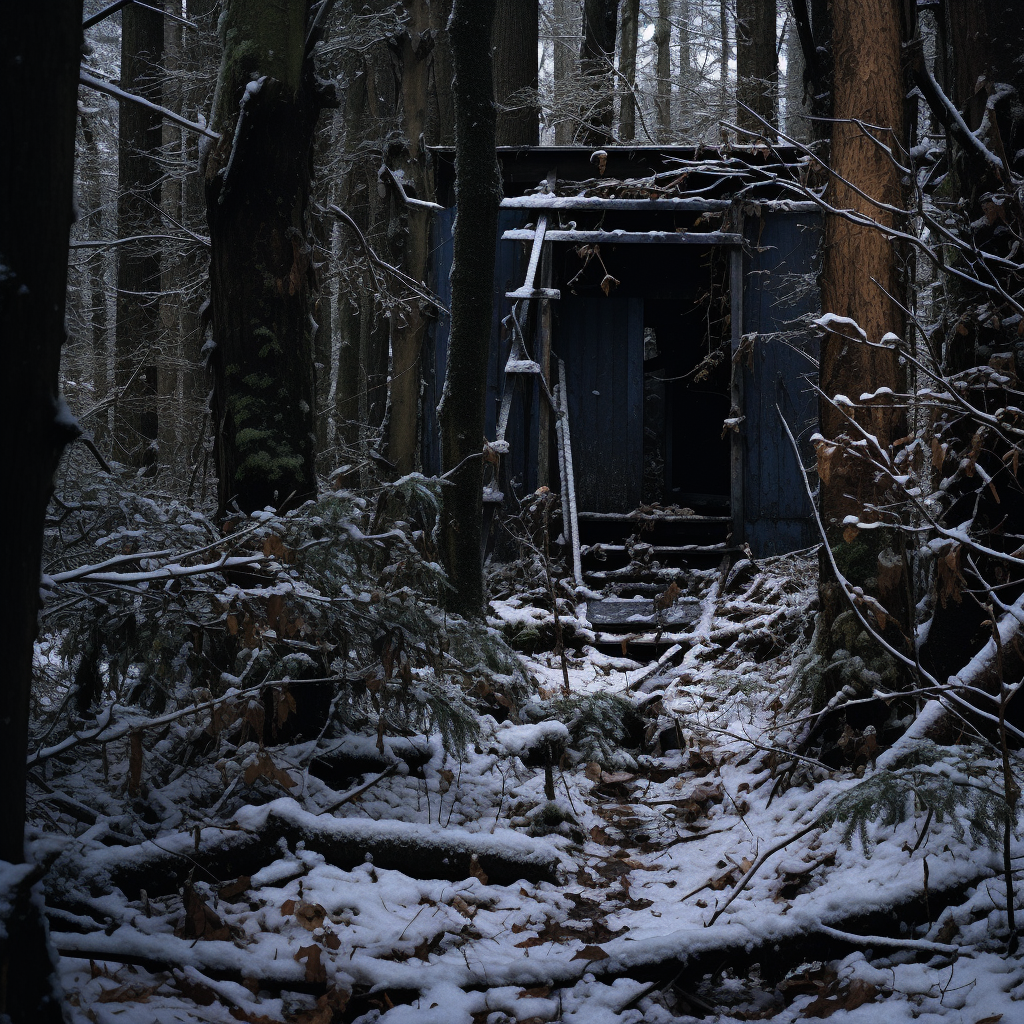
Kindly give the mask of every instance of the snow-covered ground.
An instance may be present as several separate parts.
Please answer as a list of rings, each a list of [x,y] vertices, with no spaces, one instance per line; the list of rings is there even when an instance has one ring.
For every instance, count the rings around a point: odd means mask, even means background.
[[[179,798],[157,809],[168,824],[148,841],[126,850],[103,816],[130,770],[129,759],[51,777],[48,785],[100,814],[94,826],[70,828],[55,805],[35,831],[37,853],[56,853],[60,912],[50,920],[71,1022],[271,1021],[445,1024],[576,1021],[587,1024],[717,1020],[941,1021],[945,1024],[1013,1024],[1024,1019],[1024,962],[1008,954],[1002,852],[976,845],[954,817],[913,812],[897,825],[868,824],[866,846],[856,831],[845,845],[842,826],[812,827],[832,800],[893,766],[919,742],[912,733],[879,756],[872,732],[849,736],[847,762],[832,768],[807,756],[789,787],[772,796],[786,744],[799,733],[801,712],[787,707],[794,660],[805,648],[811,561],[798,558],[766,565],[759,599],[722,595],[706,639],[660,669],[586,649],[568,658],[569,700],[560,661],[546,653],[525,658],[538,686],[534,702],[518,709],[519,725],[485,719],[484,733],[460,764],[432,739],[383,740],[385,754],[399,754],[399,768],[329,812],[342,796],[307,770],[313,746],[249,752],[248,774],[212,759],[180,773]],[[567,755],[545,773],[545,751],[576,743],[571,713],[587,697],[612,692],[643,704],[646,753]],[[733,622],[762,621],[780,607],[791,627],[768,657],[753,661],[742,646],[715,644]],[[182,865],[177,882],[143,894],[111,887],[119,869],[162,855]],[[240,877],[228,859],[208,860],[207,850],[269,836],[255,869]],[[989,762],[976,753],[966,769],[952,747],[925,769],[985,786]],[[218,783],[226,797],[211,809],[190,813],[188,792]],[[375,754],[374,737],[320,742],[334,753]],[[524,864],[520,880],[488,876],[489,857]],[[380,866],[417,843],[442,855],[407,858],[404,870]],[[534,622],[534,614],[507,602],[497,610],[506,621]],[[418,742],[424,767],[412,772],[403,759]],[[331,863],[334,840],[350,851],[344,864]],[[559,700],[569,729],[547,713]],[[314,838],[289,845],[281,830]],[[1017,836],[1011,852],[1018,868],[1024,845]],[[461,878],[454,864],[474,854]]]

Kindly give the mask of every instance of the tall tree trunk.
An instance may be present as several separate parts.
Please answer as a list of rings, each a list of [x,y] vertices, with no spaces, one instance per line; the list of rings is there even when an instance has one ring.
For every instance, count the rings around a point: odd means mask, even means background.
[[[62,449],[78,432],[57,387],[66,300],[69,232],[74,218],[72,194],[81,42],[82,3],[51,5],[16,4],[7,9],[0,39],[0,87],[6,106],[0,127],[0,315],[5,341],[7,396],[3,402],[3,435],[8,438],[7,469],[17,495],[7,503],[8,537],[4,585],[0,594],[0,646],[5,658],[0,729],[0,862],[23,863],[26,808],[26,762],[34,644],[37,635],[44,519]],[[38,895],[32,896],[28,870],[6,869],[2,873],[4,905],[0,915],[0,1016],[17,1024],[58,1024],[62,1018]]]
[[[784,88],[785,96],[785,131],[788,136],[807,145],[813,137],[809,122],[805,115],[810,111],[805,105],[805,79],[806,64],[796,25],[791,19],[787,27],[785,41],[786,63],[786,72]]]
[[[183,416],[182,343],[182,315],[185,265],[177,246],[165,246],[161,269],[159,313],[161,325],[158,371],[159,410],[158,429],[162,468],[183,475],[185,448],[193,433]],[[182,68],[183,25],[169,17],[164,32],[162,105],[176,113],[183,113]],[[182,223],[183,176],[169,172],[161,185],[160,206],[167,218],[162,230],[171,233],[175,231],[174,222]],[[168,162],[184,164],[183,130],[169,120],[162,123],[162,148]],[[167,13],[180,15],[181,7],[179,0],[163,0]]]
[[[656,76],[657,80],[656,99],[658,130],[658,138],[660,142],[668,141],[671,125],[671,0],[658,0],[658,15],[655,25],[654,40],[657,48],[656,63]]]
[[[602,146],[612,140],[614,60],[618,7],[619,0],[584,0],[582,36],[580,55],[581,72],[588,86],[587,108],[584,112],[581,142],[583,146]]]
[[[576,137],[579,112],[572,100],[577,69],[578,50],[568,41],[579,39],[580,30],[579,5],[571,0],[553,0],[554,49],[553,56],[553,78],[555,117],[555,143],[560,146],[571,145]]]
[[[433,85],[434,112],[431,117],[429,139],[431,144],[449,147],[454,145],[454,97],[452,89],[453,73],[451,51],[447,28],[451,14],[452,0],[430,0],[430,24],[434,39],[431,64],[431,78]]]
[[[730,42],[728,0],[720,0],[719,15],[719,73],[718,94],[719,106],[718,117],[723,120],[732,120],[732,99],[730,83],[731,41]],[[724,128],[720,130],[723,139],[727,137],[728,133]]]
[[[401,476],[413,471],[417,465],[421,354],[427,326],[428,311],[418,296],[408,295],[402,315],[392,317],[390,406],[388,456]],[[428,93],[431,43],[429,9],[426,0],[408,0],[406,7],[408,19],[401,40],[403,133],[405,141],[397,155],[397,164],[403,176],[405,190],[418,200],[428,200],[427,155],[423,146],[427,124]],[[428,208],[409,204],[397,212],[400,218],[400,261],[403,271],[416,282],[425,283],[430,244],[430,214]],[[533,55],[536,68],[536,38],[534,34]]]
[[[854,184],[880,203],[903,206],[897,152],[902,139],[903,81],[900,64],[900,20],[897,0],[833,0],[833,41],[835,60],[835,117],[828,201],[833,207],[856,210],[885,227],[894,225],[894,218],[862,198],[846,182]],[[845,517],[853,515],[861,522],[879,521],[873,507],[881,503],[885,485],[843,446],[861,438],[845,414],[823,398],[820,411],[822,440],[818,445],[822,516],[828,544],[840,568],[851,583],[878,599],[893,618],[883,632],[898,647],[905,647],[907,604],[900,533],[886,529],[860,530],[843,525]],[[905,322],[900,307],[884,293],[900,299],[904,290],[895,250],[881,230],[855,225],[837,214],[825,217],[821,292],[822,310],[856,321],[871,342],[879,342],[888,331],[903,337]],[[837,325],[838,334],[827,332],[820,349],[820,386],[824,395],[858,395],[884,387],[901,391],[901,372],[894,352],[865,345],[853,329]],[[823,553],[820,587],[819,648],[826,657],[841,649],[854,653],[851,637],[861,633]],[[856,421],[884,447],[904,433],[904,416],[890,404],[877,402],[854,413]],[[875,133],[881,147],[864,135],[850,118],[883,127]],[[898,147],[893,161],[882,148]]]
[[[114,435],[118,457],[132,466],[155,468],[157,457],[157,360],[161,333],[159,298],[161,279],[160,243],[151,239],[118,246],[115,342],[115,384],[119,392],[115,412]],[[161,170],[156,157],[162,143],[163,124],[160,114],[133,102],[120,102],[118,158],[119,166],[118,227],[119,237],[161,234],[160,195]],[[163,14],[158,10],[131,3],[121,10],[121,87],[158,105],[162,99]]]
[[[492,290],[502,183],[495,155],[495,114],[490,50],[479,42],[490,38],[496,0],[455,0],[449,29],[455,75],[456,153],[455,158],[457,215],[451,283],[451,321],[446,374],[440,417],[443,467],[453,483],[444,489],[442,501],[442,548],[449,577],[448,604],[453,610],[472,616],[481,615],[484,601],[481,557],[482,481],[481,451],[483,442],[486,384],[493,310]]]
[[[497,7],[493,31],[494,88],[497,107],[497,144],[504,146],[535,146],[539,144],[539,111],[536,95],[538,84],[538,39],[539,21],[538,0],[503,0]]]
[[[639,0],[624,0],[620,32],[620,54],[619,63],[621,91],[619,127],[619,140],[624,143],[633,142],[636,134],[636,59],[639,17]]]
[[[208,156],[206,168],[207,212],[212,248],[210,270],[213,339],[215,447],[221,513],[234,499],[244,511],[293,505],[314,495],[315,397],[312,314],[315,287],[308,230],[308,207],[312,136],[321,105],[310,63],[304,57],[307,0],[290,0],[271,7],[254,0],[230,0],[219,22],[225,51],[215,99],[214,123],[221,136]]]
[[[93,404],[101,407],[109,395],[109,350],[106,278],[107,255],[103,249],[97,249],[88,255],[87,266],[89,289],[89,319],[92,339],[92,364]],[[83,165],[80,176],[84,192],[84,205],[89,209],[88,236],[100,240],[104,235],[104,197],[101,182],[101,155],[96,135],[95,112],[81,115],[84,142]],[[109,421],[108,409],[102,407],[90,424],[96,442],[105,442]]]
[[[739,126],[762,135],[771,134],[760,118],[774,127],[778,127],[778,67],[776,45],[776,0],[737,0],[737,122]],[[740,142],[751,142],[751,136],[741,137]]]
[[[691,28],[690,24],[691,0],[678,0],[677,16],[679,35],[679,67],[677,97],[677,112],[676,125],[679,130],[687,131],[691,104],[694,97],[694,79],[692,63]]]

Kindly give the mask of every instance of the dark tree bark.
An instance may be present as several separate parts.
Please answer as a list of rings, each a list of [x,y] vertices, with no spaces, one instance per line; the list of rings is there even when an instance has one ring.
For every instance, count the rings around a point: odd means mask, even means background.
[[[449,147],[454,145],[454,97],[452,89],[453,72],[451,50],[447,28],[452,10],[452,0],[430,0],[430,23],[434,38],[431,64],[432,98],[433,103],[431,112],[428,137],[431,144]]]
[[[737,122],[740,127],[762,134],[768,132],[758,117],[778,127],[778,67],[776,45],[777,0],[737,0]],[[748,135],[739,141],[751,141]],[[745,107],[749,107],[754,113],[750,113]]]
[[[581,71],[589,86],[588,108],[584,112],[581,142],[583,146],[601,146],[612,140],[614,60],[618,7],[619,0],[585,0],[583,11],[582,41],[580,53]]]
[[[634,141],[636,133],[636,99],[634,94],[636,79],[636,56],[638,36],[639,12],[639,0],[624,0],[621,23],[620,38],[620,69],[622,90],[620,105],[619,128],[619,140],[624,143]]]
[[[423,144],[427,128],[431,42],[429,6],[425,0],[406,0],[407,21],[401,39],[401,89],[403,120],[403,144],[396,150],[395,161],[403,176],[405,191],[420,200],[428,200],[427,157]],[[407,295],[405,309],[400,316],[392,316],[390,405],[388,456],[401,476],[416,469],[422,346],[426,332],[428,311],[417,296]],[[430,248],[430,212],[426,207],[403,204],[397,202],[393,215],[394,228],[388,232],[400,242],[395,248],[401,269],[416,282],[425,282]]]
[[[497,7],[493,31],[494,88],[497,107],[497,145],[539,145],[539,108],[536,96],[538,84],[538,44],[539,16],[537,0],[503,0]]]
[[[481,557],[482,481],[481,451],[483,442],[486,382],[493,308],[492,287],[497,237],[497,216],[502,193],[501,178],[495,155],[495,111],[490,50],[479,41],[490,39],[496,0],[455,0],[449,27],[454,70],[457,216],[454,232],[454,254],[451,275],[451,322],[446,375],[440,417],[443,467],[453,483],[444,489],[442,511],[442,548],[449,577],[448,605],[455,611],[474,616],[481,615],[484,601]]]
[[[157,459],[157,416],[158,372],[157,361],[161,332],[159,293],[161,289],[160,242],[145,240],[119,246],[117,262],[117,296],[115,334],[115,384],[119,393],[115,408],[114,435],[117,456],[129,465],[154,467]],[[161,170],[156,158],[162,143],[163,126],[160,114],[133,102],[121,102],[119,115],[118,172],[118,237],[161,234],[160,195]],[[121,10],[121,87],[158,105],[162,102],[164,19],[161,11],[131,3]]]
[[[656,65],[657,88],[656,100],[659,141],[664,142],[668,140],[671,127],[671,38],[670,0],[658,0],[658,15],[655,25],[654,39],[657,48]]]
[[[897,164],[856,126],[837,119],[858,118],[884,129],[875,133],[882,147],[894,147],[898,159],[903,130],[903,81],[900,63],[900,18],[897,0],[833,0],[836,117],[831,144],[833,176],[826,196],[833,207],[858,211],[883,226],[894,226],[893,218],[854,192],[845,182],[853,183],[878,202],[902,207],[903,198]],[[840,568],[851,583],[878,599],[893,617],[884,635],[897,647],[905,646],[901,626],[906,629],[907,597],[900,536],[892,530],[845,530],[843,520],[849,514],[866,523],[879,518],[871,506],[881,503],[884,489],[863,463],[832,444],[857,441],[860,436],[845,414],[824,399],[821,404],[821,432],[825,440],[818,445],[822,516],[829,545]],[[905,289],[895,248],[880,230],[853,224],[839,215],[825,216],[821,284],[822,310],[855,320],[873,343],[889,332],[904,337],[905,319],[897,303]],[[898,393],[902,382],[897,356],[890,350],[869,347],[857,339],[853,331],[839,328],[843,336],[828,332],[820,345],[820,387],[826,396],[859,394],[886,386]],[[851,652],[849,629],[838,621],[849,619],[848,604],[823,555],[820,589],[819,643],[826,655],[843,648]],[[856,410],[854,419],[884,447],[905,433],[903,415],[889,403]]]
[[[221,136],[208,156],[206,168],[207,212],[212,248],[210,270],[213,340],[215,448],[221,512],[234,499],[243,511],[294,505],[315,495],[314,445],[315,400],[312,315],[315,291],[308,220],[312,135],[323,100],[304,52],[307,0],[291,0],[271,7],[254,0],[230,0],[220,22],[224,53],[215,102],[214,123]]]
[[[0,643],[5,659],[0,741],[0,860],[20,864],[24,858],[28,723],[34,641],[37,635],[44,516],[52,491],[54,473],[64,447],[78,432],[57,387],[64,324],[69,234],[74,215],[72,196],[82,12],[81,2],[53,5],[15,4],[7,10],[0,38],[0,87],[6,106],[0,121],[0,315],[5,341],[7,396],[3,403],[3,433],[8,438],[7,469],[15,497],[8,503],[8,543],[4,585],[0,593]],[[0,930],[0,1014],[17,1024],[60,1022],[62,1018],[50,977],[51,969],[39,904],[28,898],[29,878],[23,885],[4,887],[14,903]]]

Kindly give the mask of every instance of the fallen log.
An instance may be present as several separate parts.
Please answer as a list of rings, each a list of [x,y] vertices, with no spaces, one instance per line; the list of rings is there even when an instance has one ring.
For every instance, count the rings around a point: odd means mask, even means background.
[[[337,867],[352,868],[369,859],[380,869],[397,870],[413,878],[458,881],[469,877],[474,859],[492,884],[507,885],[518,881],[558,883],[562,854],[551,840],[533,838],[508,829],[493,834],[405,822],[342,818],[309,813],[288,797],[263,806],[241,808],[232,827],[207,828],[188,833],[178,833],[133,846],[115,846],[91,852],[83,864],[74,852],[59,858],[51,872],[48,899],[52,905],[62,906],[62,893],[72,895],[84,887],[98,896],[117,886],[129,899],[138,899],[142,890],[153,896],[177,892],[191,872],[200,881],[218,882],[253,874],[280,855],[279,841],[283,840],[293,849],[299,841]]]

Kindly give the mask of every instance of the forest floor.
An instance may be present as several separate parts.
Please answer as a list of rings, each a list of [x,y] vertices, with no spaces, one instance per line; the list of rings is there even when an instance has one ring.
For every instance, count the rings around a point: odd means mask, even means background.
[[[436,737],[382,738],[383,752],[398,768],[359,772],[355,783],[335,788],[310,768],[328,761],[380,758],[375,736],[356,735],[253,751],[241,776],[214,758],[178,775],[146,812],[168,823],[146,842],[122,842],[106,816],[141,772],[127,742],[102,759],[55,762],[46,783],[58,799],[38,802],[34,853],[54,860],[46,898],[70,1022],[224,1022],[508,1024],[764,1020],[1008,1024],[1024,1019],[1024,960],[1008,954],[1002,853],[974,840],[958,814],[927,814],[903,788],[886,825],[884,781],[897,785],[899,760],[922,745],[929,709],[889,749],[873,729],[848,727],[832,746],[828,764],[809,755],[791,772],[788,788],[776,785],[807,706],[792,702],[792,672],[811,635],[814,560],[806,554],[767,562],[741,593],[722,595],[681,663],[650,666],[583,646],[568,656],[569,705],[592,711],[590,736],[567,728],[543,709],[566,699],[561,661],[546,651],[523,656],[538,689],[531,705],[499,725],[491,717],[462,762],[446,753]],[[997,765],[985,751],[932,745],[912,784],[942,777],[982,792]],[[621,706],[601,700],[615,693],[638,706],[639,746],[613,751],[600,717]],[[544,615],[520,600],[496,603],[492,623],[508,632]],[[197,826],[188,812],[191,791],[221,785],[224,794]],[[827,808],[853,828],[818,822]],[[1010,852],[1019,866],[1024,844],[1018,835]]]

